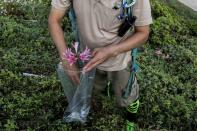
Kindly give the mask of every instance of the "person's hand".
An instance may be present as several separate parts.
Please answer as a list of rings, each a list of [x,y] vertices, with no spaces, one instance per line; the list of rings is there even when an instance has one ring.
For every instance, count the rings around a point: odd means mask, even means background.
[[[68,63],[64,61],[62,63],[64,69],[67,73],[74,84],[79,85],[80,83],[80,77],[79,70],[75,64],[71,65]]]
[[[115,54],[113,50],[113,47],[101,47],[103,48],[98,48],[94,49],[93,53],[92,54],[93,58],[87,63],[83,69],[86,73],[87,72],[91,70],[97,66],[98,65],[102,63],[111,57],[115,56]]]

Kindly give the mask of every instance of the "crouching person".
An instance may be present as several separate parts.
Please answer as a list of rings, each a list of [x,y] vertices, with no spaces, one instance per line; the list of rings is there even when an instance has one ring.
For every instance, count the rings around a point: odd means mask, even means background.
[[[79,39],[80,43],[80,48],[83,50],[86,46],[94,52],[92,54],[93,58],[83,67],[84,71],[89,71],[94,68],[96,68],[96,73],[94,85],[96,90],[101,90],[110,80],[117,99],[118,104],[126,109],[127,113],[125,116],[126,122],[126,130],[131,131],[135,129],[136,116],[139,106],[139,88],[136,77],[134,77],[133,82],[132,89],[126,99],[122,96],[123,92],[127,86],[130,76],[131,70],[130,63],[132,63],[131,54],[131,50],[135,48],[139,47],[147,41],[149,34],[149,26],[152,22],[151,11],[149,0],[52,0],[52,7],[48,18],[50,33],[52,38],[56,46],[62,61],[66,61],[63,58],[63,53],[67,48],[67,43],[64,39],[64,33],[61,27],[61,21],[64,16],[66,12],[68,12],[69,8],[73,8],[75,12]],[[74,83],[79,84],[79,77],[76,72],[72,72],[68,74],[73,82]],[[71,65],[67,62],[63,62],[63,66],[65,70],[78,70],[76,65]]]

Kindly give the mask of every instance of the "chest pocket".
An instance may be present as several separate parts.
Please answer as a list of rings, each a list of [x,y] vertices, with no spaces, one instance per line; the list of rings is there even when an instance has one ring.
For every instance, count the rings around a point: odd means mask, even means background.
[[[113,8],[115,4],[119,3],[122,1],[120,0],[94,0],[96,1],[94,5],[94,10],[95,18],[97,21],[97,23],[100,29],[108,32],[115,32],[113,33],[117,32],[118,29],[122,22],[122,21],[117,18],[120,13],[121,13],[121,9],[119,8],[120,9],[115,9]]]

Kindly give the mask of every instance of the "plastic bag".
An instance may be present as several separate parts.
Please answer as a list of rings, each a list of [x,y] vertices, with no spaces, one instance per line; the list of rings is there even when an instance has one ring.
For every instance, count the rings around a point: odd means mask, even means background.
[[[69,77],[65,72],[61,62],[60,62],[57,67],[56,69],[58,74],[58,78],[59,78],[64,91],[64,93],[69,103],[71,101],[72,97],[73,97],[76,90],[76,86],[71,82]]]
[[[93,82],[95,75],[95,69],[94,69],[91,71],[85,73],[81,73],[80,71],[80,85],[76,86],[70,81],[69,77],[64,70],[61,64],[62,63],[60,63],[57,70],[59,78],[61,82],[64,89],[65,94],[68,100],[69,104],[64,114],[64,120],[67,122],[74,122],[79,121],[77,122],[85,123],[87,120],[87,116],[88,116],[91,104],[91,98],[92,94]]]

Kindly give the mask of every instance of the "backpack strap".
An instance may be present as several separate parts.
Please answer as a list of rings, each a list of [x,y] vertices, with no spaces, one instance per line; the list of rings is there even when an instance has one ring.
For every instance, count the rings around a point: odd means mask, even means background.
[[[123,8],[125,13],[124,12],[126,18],[127,16],[129,19],[133,17],[136,17],[134,16],[133,15],[133,8],[137,0],[122,0],[122,5],[125,7]],[[131,51],[131,59],[132,57],[131,63],[132,67],[131,68],[132,72],[137,72],[138,68],[138,66],[136,62],[137,55],[138,49],[137,48],[133,48]]]
[[[71,6],[69,10],[69,13],[68,13],[70,21],[71,21],[71,25],[72,29],[75,39],[75,41],[79,41],[78,33],[77,28],[76,17],[75,12],[73,6],[73,0],[70,0],[71,4]]]
[[[125,99],[127,99],[130,95],[132,89],[135,83],[136,76],[137,70],[138,72],[139,67],[136,61],[137,57],[138,50],[137,48],[133,48],[131,51],[131,72],[130,77],[128,81],[127,86],[126,86],[124,91],[123,92],[122,97]],[[128,17],[133,17],[133,12],[132,12],[134,4],[136,3],[136,0],[123,0],[123,2],[127,2],[126,8],[127,6],[127,9],[128,7],[127,12]]]

